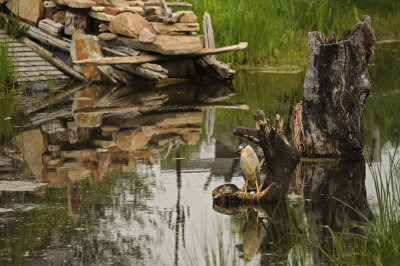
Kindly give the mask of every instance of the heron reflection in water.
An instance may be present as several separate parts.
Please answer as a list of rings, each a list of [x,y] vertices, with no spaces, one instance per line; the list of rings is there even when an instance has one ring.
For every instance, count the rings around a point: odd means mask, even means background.
[[[248,190],[252,190],[256,189],[257,191],[255,197],[259,198],[258,197],[260,192],[258,186],[260,175],[260,168],[259,161],[257,155],[253,149],[249,144],[244,143],[239,145],[239,149],[234,153],[240,153],[240,164],[243,176],[245,180],[245,185],[242,190],[244,196],[248,194]]]

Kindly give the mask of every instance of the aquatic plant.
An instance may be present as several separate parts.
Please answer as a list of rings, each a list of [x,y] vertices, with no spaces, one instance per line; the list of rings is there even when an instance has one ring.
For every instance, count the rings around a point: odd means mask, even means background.
[[[293,250],[290,259],[290,265],[309,264],[304,262],[312,260],[307,258],[307,253],[310,254],[310,247],[314,250],[313,263],[319,264],[320,263],[331,265],[396,265],[400,259],[400,221],[399,207],[400,199],[400,160],[398,156],[398,147],[389,156],[389,167],[385,170],[381,162],[368,164],[374,181],[377,198],[377,207],[376,212],[372,220],[366,217],[360,212],[351,206],[347,205],[343,202],[339,202],[356,212],[361,216],[363,221],[350,223],[352,230],[346,230],[338,231],[334,230],[328,226],[324,226],[319,231],[323,230],[327,233],[323,243],[314,240],[315,237],[311,233],[303,234],[300,238],[301,245],[297,245],[297,249]],[[319,257],[314,254],[319,253]]]
[[[0,75],[0,93],[2,94],[6,93],[10,91],[14,85],[16,81],[16,76],[14,71],[15,67],[15,62],[13,57],[9,55],[9,49],[12,49],[10,48],[8,38],[6,37],[1,41],[0,42],[0,70],[1,68]]]
[[[5,31],[7,35],[11,36],[16,39],[19,39],[27,35],[28,29],[29,31],[29,26],[22,25],[17,17],[11,13],[10,13],[6,16],[2,14],[0,16],[0,29],[2,29]]]
[[[9,55],[9,43],[7,38],[4,38],[0,43],[0,105],[0,143],[2,143],[11,136],[13,136],[15,131],[13,124],[12,117],[15,112],[15,102],[16,104],[14,87],[17,80],[14,70],[15,66],[15,62],[13,57]]]

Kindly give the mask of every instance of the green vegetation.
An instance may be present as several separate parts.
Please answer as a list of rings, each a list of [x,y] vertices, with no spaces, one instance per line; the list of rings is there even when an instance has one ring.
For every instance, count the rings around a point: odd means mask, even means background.
[[[201,22],[205,11],[210,13],[217,47],[230,45],[246,40],[249,44],[248,50],[235,53],[222,54],[218,58],[228,63],[258,65],[294,64],[305,65],[307,56],[307,32],[317,30],[329,34],[330,30],[336,31],[338,40],[344,31],[360,21],[362,15],[367,14],[371,17],[377,40],[400,38],[400,1],[394,0],[358,0],[354,1],[344,0],[333,1],[323,0],[305,0],[301,1],[289,0],[256,0],[252,1],[246,0],[187,0],[193,4],[194,11]]]
[[[2,29],[5,31],[7,35],[11,36],[16,39],[19,39],[25,36],[27,36],[27,31],[29,30],[29,26],[25,26],[21,25],[19,19],[15,17],[15,16],[11,13],[6,16],[4,15],[0,15],[0,29]]]
[[[15,64],[13,57],[9,55],[9,51],[10,47],[7,38],[0,42],[0,104],[0,143],[2,143],[10,137],[14,135],[15,131],[12,118],[15,112],[15,107],[16,102],[14,89],[17,79],[14,72]]]

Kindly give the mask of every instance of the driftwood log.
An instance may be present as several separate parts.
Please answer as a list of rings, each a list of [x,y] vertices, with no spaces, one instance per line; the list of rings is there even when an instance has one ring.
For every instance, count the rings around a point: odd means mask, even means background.
[[[286,195],[289,188],[290,181],[293,176],[295,168],[300,158],[297,150],[290,146],[284,134],[283,122],[280,116],[276,115],[273,127],[269,120],[265,119],[265,115],[263,111],[257,111],[254,117],[256,124],[256,128],[237,127],[232,134],[241,136],[260,146],[264,154],[266,165],[266,178],[261,185],[260,194],[258,198],[249,195],[243,196],[240,189],[236,185],[230,184],[224,184],[214,189],[212,193],[214,200],[220,202],[248,201],[271,202],[277,201]]]
[[[363,16],[362,21],[354,26],[351,31],[346,31],[340,41],[336,43],[336,38],[333,32],[327,41],[322,32],[310,32],[308,36],[309,46],[309,59],[307,72],[305,77],[302,104],[297,106],[292,117],[294,132],[295,147],[305,156],[318,157],[353,157],[362,153],[364,145],[363,110],[368,96],[372,88],[371,80],[367,68],[368,64],[372,59],[375,39],[369,16]]]

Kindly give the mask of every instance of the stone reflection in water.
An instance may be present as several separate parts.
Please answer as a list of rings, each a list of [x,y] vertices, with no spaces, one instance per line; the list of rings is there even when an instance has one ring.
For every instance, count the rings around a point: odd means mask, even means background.
[[[21,158],[28,166],[29,174],[44,182],[49,182],[50,186],[61,187],[66,185],[66,180],[77,177],[93,176],[100,179],[108,169],[116,166],[129,171],[136,158],[148,158],[153,157],[159,152],[164,151],[166,157],[174,149],[181,144],[195,145],[200,138],[201,130],[199,123],[203,122],[203,114],[202,110],[215,107],[233,108],[237,105],[223,104],[216,102],[232,95],[233,91],[227,84],[199,85],[191,83],[173,85],[161,88],[119,88],[105,87],[98,85],[90,85],[84,88],[68,89],[62,92],[55,92],[54,101],[50,107],[48,98],[33,104],[28,111],[31,116],[31,123],[34,128],[23,132],[12,141],[22,154]],[[213,128],[212,121],[208,121],[207,128]]]
[[[365,183],[365,162],[362,157],[355,160],[334,159],[315,161],[302,161],[300,164],[304,185],[303,194],[309,233],[317,243],[316,247],[313,252],[314,263],[318,264],[322,263],[326,263],[324,256],[319,247],[326,251],[330,250],[331,241],[329,240],[331,236],[325,225],[337,232],[362,233],[356,227],[352,226],[352,222],[366,222],[365,219],[373,219],[372,214],[368,206]]]
[[[168,223],[175,233],[175,257],[171,251],[172,261],[178,264],[182,252],[180,248],[185,245],[185,221],[189,215],[189,208],[184,208],[181,201],[182,173],[182,160],[176,160],[177,184],[177,204],[169,211],[156,210],[146,204],[152,196],[148,170],[142,162],[152,163],[149,158],[165,158],[170,154],[181,157],[173,152],[180,144],[195,145],[199,141],[203,122],[203,110],[218,108],[243,108],[243,105],[226,104],[217,102],[230,96],[233,92],[231,88],[224,85],[201,86],[194,84],[158,88],[149,88],[145,90],[126,88],[107,88],[96,85],[75,89],[69,89],[54,95],[54,103],[49,108],[48,99],[38,101],[36,107],[30,107],[31,127],[14,139],[15,149],[20,156],[13,156],[19,159],[24,167],[23,172],[35,177],[39,181],[48,183],[47,193],[57,193],[53,188],[64,189],[66,198],[59,199],[65,203],[65,208],[61,209],[57,222],[68,221],[63,235],[75,250],[74,259],[81,263],[105,263],[113,261],[128,265],[142,261],[157,261],[159,256],[148,247],[163,238],[164,229],[159,223]],[[40,248],[41,238],[37,238],[38,248],[15,249],[10,256],[14,258],[22,258],[26,251],[40,250],[36,254],[45,258],[50,252]],[[208,133],[212,134],[214,119],[212,112],[207,125]],[[139,165],[145,169],[136,169],[140,176],[132,175],[133,169]],[[50,231],[49,235],[55,234],[52,228],[45,227],[43,232]],[[115,176],[111,173],[113,168],[119,168],[120,172]],[[31,256],[26,256],[27,261],[38,261]],[[36,220],[32,219],[31,223],[32,227],[37,227]],[[40,215],[42,211],[38,210],[35,214]],[[48,263],[52,259],[42,259]]]

